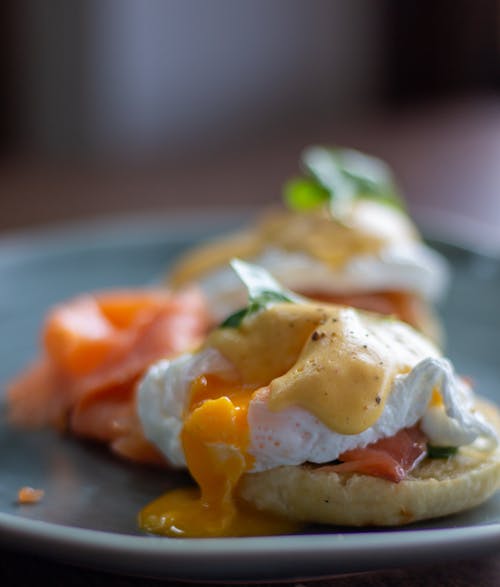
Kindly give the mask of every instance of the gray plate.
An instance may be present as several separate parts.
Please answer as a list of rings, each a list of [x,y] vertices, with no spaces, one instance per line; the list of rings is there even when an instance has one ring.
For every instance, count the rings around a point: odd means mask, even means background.
[[[112,571],[149,576],[204,580],[261,580],[310,578],[393,566],[487,554],[500,547],[500,494],[471,512],[401,529],[359,532],[338,528],[314,528],[295,536],[201,540],[176,540],[140,535],[135,522],[138,509],[170,487],[189,482],[185,475],[162,472],[122,463],[99,446],[61,437],[49,430],[26,433],[8,427],[3,410],[0,432],[0,541],[14,548],[72,563]],[[154,281],[177,254],[196,241],[241,223],[243,215],[196,214],[187,217],[123,220],[119,222],[70,227],[48,233],[28,234],[0,240],[0,381],[2,385],[35,356],[41,320],[48,306],[76,293],[108,287],[140,285]],[[449,260],[454,273],[450,294],[441,311],[448,334],[448,353],[461,372],[473,377],[480,393],[492,399],[500,399],[500,316],[498,309],[500,286],[500,261],[451,244],[433,243]],[[38,504],[24,507],[14,503],[18,488],[25,485],[45,488],[45,498]]]

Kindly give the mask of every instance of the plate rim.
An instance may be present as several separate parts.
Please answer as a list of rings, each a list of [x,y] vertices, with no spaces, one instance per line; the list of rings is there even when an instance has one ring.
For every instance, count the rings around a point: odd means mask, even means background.
[[[425,560],[426,564],[478,555],[485,556],[496,551],[500,543],[500,522],[468,527],[403,530],[397,529],[356,532],[342,532],[280,536],[206,539],[200,538],[172,539],[155,536],[137,536],[76,527],[37,520],[31,520],[0,512],[0,542],[14,549],[61,560],[62,553],[66,562],[96,569],[133,575],[196,581],[292,580],[297,577],[308,579],[400,567]],[[287,556],[287,565],[283,565],[282,556]],[[188,564],[194,560],[198,561],[196,567]],[[34,550],[33,541],[39,546]]]

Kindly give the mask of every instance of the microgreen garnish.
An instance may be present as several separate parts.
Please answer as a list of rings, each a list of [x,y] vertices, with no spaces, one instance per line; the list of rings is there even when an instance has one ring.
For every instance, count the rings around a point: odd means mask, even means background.
[[[427,449],[427,455],[429,458],[440,459],[444,459],[453,456],[457,453],[458,449],[457,447],[449,446],[435,446],[428,444]]]
[[[264,269],[255,265],[245,262],[239,259],[233,259],[230,263],[232,267],[246,287],[248,291],[248,306],[232,314],[221,323],[220,328],[238,328],[245,317],[274,304],[283,302],[294,303],[302,302],[303,298],[284,288]]]
[[[318,146],[314,146],[303,150],[301,161],[305,176],[293,179],[286,183],[284,189],[284,197],[287,204],[293,210],[302,211],[311,209],[323,204],[328,204],[333,217],[342,220],[346,215],[356,198],[375,199],[386,204],[400,208],[404,208],[402,200],[398,195],[395,183],[390,168],[381,160],[350,149],[337,149]]]

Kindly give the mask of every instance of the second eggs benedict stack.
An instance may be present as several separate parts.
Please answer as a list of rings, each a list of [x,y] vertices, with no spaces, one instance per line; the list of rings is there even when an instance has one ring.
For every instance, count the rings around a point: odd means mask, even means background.
[[[245,303],[245,290],[228,265],[230,258],[237,257],[265,268],[286,287],[315,299],[348,305],[385,314],[392,314],[422,330],[436,340],[440,340],[441,328],[433,307],[445,293],[448,281],[448,267],[443,258],[425,244],[405,210],[390,170],[382,161],[352,150],[335,150],[322,147],[309,147],[302,155],[303,175],[288,182],[285,187],[286,209],[269,211],[256,224],[234,234],[222,237],[189,252],[174,265],[166,281],[174,289],[195,282],[206,295],[215,324]]]

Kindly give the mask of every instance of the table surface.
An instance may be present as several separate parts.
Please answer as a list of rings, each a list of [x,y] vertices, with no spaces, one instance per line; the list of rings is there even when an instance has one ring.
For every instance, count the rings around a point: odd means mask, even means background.
[[[296,580],[291,582],[275,583],[258,583],[262,586],[272,587],[278,584],[284,587],[435,587],[464,587],[468,586],[489,587],[499,584],[500,572],[500,555],[498,556],[460,561],[452,565],[448,563],[347,575],[312,581]],[[190,584],[185,582],[132,577],[104,573],[83,568],[72,567],[38,558],[2,551],[0,555],[0,579],[3,585],[22,587],[47,580],[49,585],[54,587],[107,585],[111,587],[185,587]],[[206,583],[212,587],[217,587],[228,583]]]
[[[276,204],[280,199],[284,181],[297,173],[300,151],[309,144],[333,144],[356,148],[385,159],[392,168],[413,213],[417,215],[431,209],[431,217],[439,217],[440,210],[451,211],[461,217],[463,235],[499,245],[500,199],[498,189],[500,181],[500,96],[469,97],[408,111],[367,116],[355,122],[316,121],[265,137],[248,145],[239,145],[207,155],[175,160],[148,162],[113,160],[94,162],[70,161],[45,161],[25,156],[0,158],[0,233],[23,228],[93,217],[112,216],[123,213],[153,211],[165,212],[203,205],[230,207]],[[491,229],[484,234],[478,227],[486,226]]]
[[[107,165],[45,163],[28,158],[7,158],[0,162],[0,234],[79,219],[153,210],[166,211],[209,204],[223,208],[274,203],[284,180],[297,171],[297,155],[303,146],[313,143],[345,144],[377,155],[387,160],[395,171],[413,213],[429,222],[440,219],[439,210],[451,211],[459,220],[450,230],[458,230],[463,238],[483,248],[500,251],[500,164],[500,97],[488,96],[469,98],[390,116],[383,114],[346,127],[333,124],[311,125],[246,148],[236,148],[190,164],[183,163],[127,166],[118,163]],[[336,577],[312,582],[297,580],[282,585],[314,585],[318,587],[379,586],[405,585],[480,586],[500,584],[500,554],[485,558]],[[69,566],[62,561],[43,559],[2,549],[0,553],[0,580],[3,585],[25,585],[31,581],[49,580],[51,585],[91,585],[105,583],[110,586],[186,585],[182,582],[129,577]]]

